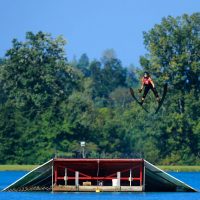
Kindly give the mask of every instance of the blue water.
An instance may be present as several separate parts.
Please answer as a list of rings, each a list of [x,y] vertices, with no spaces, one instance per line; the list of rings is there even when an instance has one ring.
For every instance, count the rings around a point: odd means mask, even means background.
[[[42,200],[98,200],[153,200],[200,200],[200,192],[195,193],[190,193],[176,192],[172,193],[167,192],[167,193],[162,192],[140,193],[61,193],[41,192],[0,192],[0,200],[35,200],[33,199]],[[196,189],[200,191],[200,172],[171,172],[170,174],[183,181]],[[0,172],[0,190],[1,190],[19,178],[27,172],[8,172]]]

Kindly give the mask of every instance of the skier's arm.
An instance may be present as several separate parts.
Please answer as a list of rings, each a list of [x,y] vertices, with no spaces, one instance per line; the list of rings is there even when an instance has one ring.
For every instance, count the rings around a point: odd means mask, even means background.
[[[150,77],[150,81],[153,87],[154,89],[155,87],[155,86],[153,81]]]
[[[141,91],[144,87],[144,82],[142,78],[141,83]]]
[[[143,78],[141,81],[141,89],[140,87],[139,92],[142,92],[144,85]]]

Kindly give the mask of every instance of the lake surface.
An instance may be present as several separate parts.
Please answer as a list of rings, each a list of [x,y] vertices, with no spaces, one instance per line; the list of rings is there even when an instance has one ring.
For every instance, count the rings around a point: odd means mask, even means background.
[[[200,192],[194,193],[188,193],[178,192],[170,193],[172,192],[163,193],[165,192],[136,193],[61,193],[41,192],[0,192],[0,200],[35,200],[33,199],[42,200],[98,200],[153,200],[200,200]],[[179,179],[188,184],[199,191],[200,191],[200,172],[170,172],[171,175]],[[23,171],[17,172],[12,171],[6,172],[8,171],[0,172],[0,190],[1,190],[28,172]]]

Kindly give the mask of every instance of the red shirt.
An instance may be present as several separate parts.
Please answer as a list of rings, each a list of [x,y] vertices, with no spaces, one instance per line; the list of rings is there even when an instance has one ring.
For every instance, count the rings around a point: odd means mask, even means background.
[[[152,79],[149,77],[143,77],[142,79],[142,83],[145,85],[149,85],[152,84]]]

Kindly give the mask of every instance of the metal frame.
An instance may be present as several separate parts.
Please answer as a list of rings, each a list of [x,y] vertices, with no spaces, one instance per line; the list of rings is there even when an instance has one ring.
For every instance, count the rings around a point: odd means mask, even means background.
[[[53,166],[54,173],[53,171],[54,177],[54,185],[58,185],[57,184],[59,180],[64,180],[66,186],[66,179],[67,177],[68,182],[70,180],[75,180],[76,187],[78,182],[79,184],[79,180],[87,181],[92,180],[103,180],[101,181],[108,180],[112,180],[113,178],[117,178],[118,180],[118,186],[120,186],[120,182],[123,181],[130,181],[130,186],[132,185],[132,181],[139,181],[139,185],[143,187],[144,180],[143,182],[144,174],[143,176],[144,170],[144,160],[142,159],[54,159],[54,168]],[[72,168],[62,165],[62,162],[73,163],[95,163],[96,160],[99,168],[99,163],[104,162],[104,163],[108,163],[111,165],[113,162],[116,166],[117,163],[124,163],[128,162],[132,164],[132,167],[126,168],[120,171],[112,173],[106,176],[91,176],[89,173],[89,167],[88,170],[88,174],[83,173]],[[132,177],[132,171],[136,170],[136,168],[138,169],[139,167],[139,177]],[[74,176],[66,176],[66,170],[75,174]],[[121,175],[125,172],[129,172],[127,171],[131,171],[131,176],[125,176]],[[64,170],[64,176],[58,176],[58,172],[62,170]],[[134,164],[138,164],[135,167]]]

